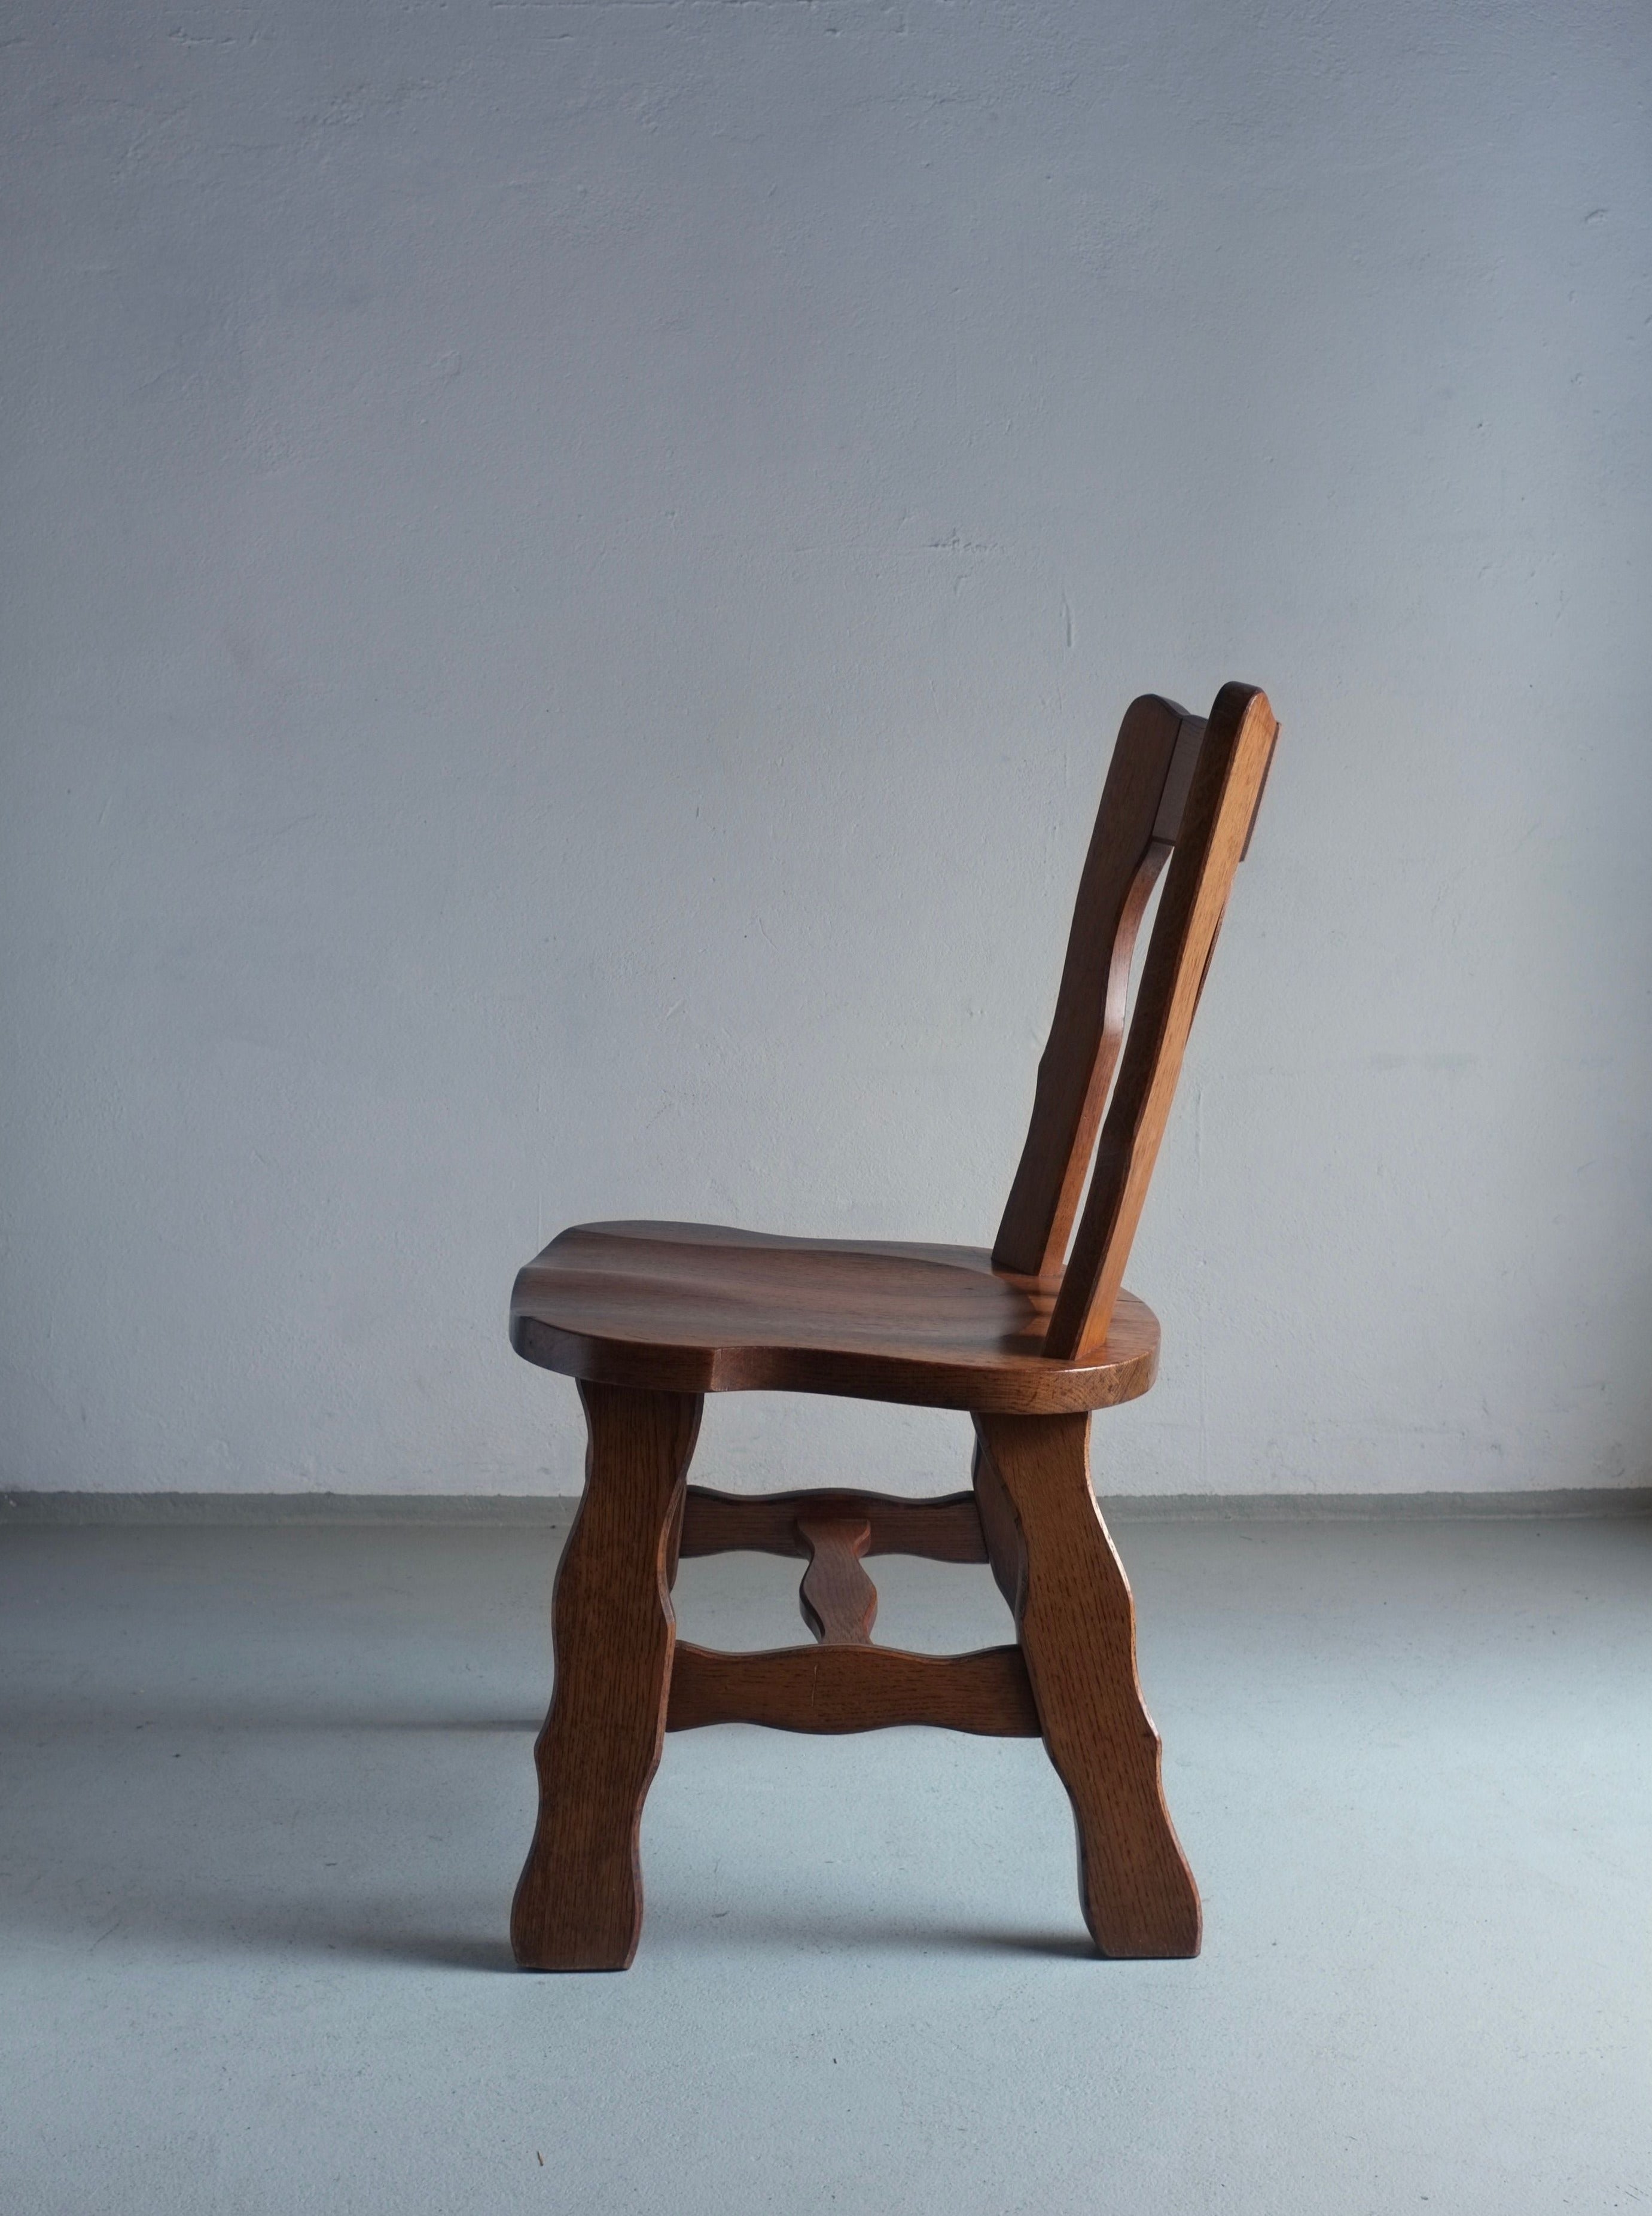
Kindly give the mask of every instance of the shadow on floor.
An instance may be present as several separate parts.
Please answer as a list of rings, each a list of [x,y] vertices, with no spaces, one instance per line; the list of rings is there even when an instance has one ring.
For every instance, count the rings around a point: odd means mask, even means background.
[[[183,1899],[130,1898],[89,1925],[70,1912],[53,1918],[36,1900],[31,1915],[8,1919],[7,1942],[43,1942],[111,1960],[158,1950],[175,1959],[195,1956],[350,1957],[425,1970],[518,1975],[505,1932],[509,1894],[503,1889],[487,1911],[493,1930],[445,1931],[408,1928],[406,1900],[374,1905],[299,1898],[254,1906],[195,1893]],[[662,1966],[755,1949],[820,1954],[999,1955],[1096,1961],[1095,1948],[1082,1930],[980,1929],[909,1916],[822,1911],[697,1913],[670,1902],[650,1912],[643,1942],[644,1956]]]

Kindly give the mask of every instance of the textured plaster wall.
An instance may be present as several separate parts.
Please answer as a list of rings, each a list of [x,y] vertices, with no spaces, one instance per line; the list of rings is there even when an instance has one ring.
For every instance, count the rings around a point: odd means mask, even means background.
[[[1120,709],[1150,686],[1201,705],[1230,674],[1266,683],[1286,728],[1131,1273],[1166,1325],[1160,1389],[1098,1427],[1100,1480],[1128,1491],[1537,1487],[1645,1481],[1652,1456],[1652,747],[1647,653],[1652,546],[1652,16],[1637,4],[475,4],[13,0],[0,57],[3,227],[3,1012],[0,1483],[27,1487],[572,1490],[580,1464],[573,1390],[509,1354],[502,1308],[514,1266],[566,1220],[648,1212],[826,1233],[989,1240],[1019,1142],[1088,825]],[[961,1482],[961,1419],[763,1398],[712,1406],[700,1466],[724,1481]]]

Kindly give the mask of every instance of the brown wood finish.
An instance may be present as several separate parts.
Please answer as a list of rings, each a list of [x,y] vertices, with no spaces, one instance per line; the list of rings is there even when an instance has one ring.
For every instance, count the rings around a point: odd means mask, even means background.
[[[1157,1370],[1158,1324],[1143,1303],[1121,1296],[1104,1343],[1075,1363],[1051,1360],[1043,1350],[1056,1290],[996,1274],[983,1249],[779,1238],[727,1228],[651,1222],[585,1224],[565,1232],[520,1273],[512,1298],[512,1339],[518,1353],[544,1367],[608,1383],[683,1394],[775,1388],[972,1410],[1067,1411],[1112,1405],[1146,1392]]]
[[[1190,1031],[1237,866],[1248,843],[1279,729],[1267,699],[1257,688],[1229,684],[1217,697],[1199,757],[1149,951],[1116,1087],[1098,1145],[1091,1187],[1052,1314],[1046,1345],[1051,1356],[1080,1362],[1106,1344],[1125,1265],[1168,1117]]]
[[[1122,1039],[1131,960],[1139,925],[1160,871],[1171,852],[1205,723],[1164,699],[1149,694],[1133,702],[1122,723],[1082,874],[1049,1040],[1039,1068],[1032,1121],[992,1253],[995,1268],[1042,1279],[1059,1275]]]
[[[871,1539],[871,1525],[866,1520],[813,1518],[801,1521],[798,1528],[811,1551],[811,1561],[798,1588],[802,1618],[817,1640],[829,1645],[869,1645],[878,1605],[877,1590],[860,1563]]]
[[[844,1733],[906,1725],[928,1725],[985,1736],[1038,1736],[1040,1726],[1020,1648],[1007,1646],[959,1654],[932,1655],[868,1645],[825,1645],[746,1653],[723,1653],[684,1641],[676,1646],[666,1727],[673,1732],[720,1723],[742,1722],[808,1733]]]
[[[1130,1589],[1090,1490],[1087,1419],[1082,1415],[1054,1419],[978,1416],[977,1483],[994,1497],[982,1505],[989,1542],[1005,1548],[1000,1580],[1011,1585],[1018,1628],[1047,1751],[1072,1800],[1078,1837],[1081,1897],[1087,1924],[1102,1954],[1126,1957],[1185,1957],[1199,1951],[1200,1913],[1198,1893],[1172,1827],[1162,1790],[1160,1741],[1143,1704],[1136,1666],[1133,1606]]]
[[[847,1490],[802,1492],[762,1496],[732,1495],[690,1485],[687,1491],[681,1550],[687,1558],[741,1549],[801,1558],[810,1551],[798,1528],[802,1519],[865,1519],[870,1530],[866,1554],[901,1554],[957,1563],[979,1563],[988,1559],[975,1498],[970,1492],[929,1499],[909,1499]]]
[[[972,1480],[981,1526],[996,1584],[1013,1615],[1019,1617],[1024,1554],[1014,1509],[977,1435],[972,1466]]]
[[[585,1490],[559,1565],[553,1598],[554,1688],[549,1714],[534,1750],[540,1797],[535,1834],[512,1906],[511,1943],[519,1965],[542,1970],[625,1969],[635,1954],[644,1910],[638,1839],[644,1800],[659,1764],[675,1633],[664,1556],[700,1419],[700,1400],[581,1383],[589,1434]]]
[[[1131,1592],[1089,1488],[1088,1413],[1146,1392],[1157,1369],[1158,1326],[1120,1283],[1238,859],[1246,848],[1278,730],[1261,692],[1230,685],[1204,722],[1154,695],[1133,703],[1123,724],[1088,857],[1027,1137],[994,1248],[793,1239],[701,1225],[615,1222],[568,1229],[521,1272],[512,1298],[511,1340],[527,1359],[578,1378],[591,1430],[586,1492],[555,1589],[555,1696],[538,1745],[540,1815],[511,1919],[517,1960],[542,1968],[621,1967],[632,1959],[642,1913],[638,1825],[663,1733],[735,1720],[826,1733],[922,1723],[999,1736],[1041,1733],[1076,1816],[1082,1910],[1100,1949],[1113,1955],[1188,1955],[1199,1946],[1199,1901],[1163,1804],[1158,1739],[1141,1702]],[[754,1388],[830,1394],[969,1411],[977,1433],[973,1493],[920,1503],[838,1489],[740,1499],[685,1484],[704,1393]],[[679,1558],[742,1547],[808,1560],[798,1602],[819,1646],[722,1655],[675,1639],[669,1592]],[[877,1597],[861,1558],[896,1551],[990,1566],[1016,1622],[1020,1645],[951,1656],[906,1653],[870,1643]],[[1137,932],[1167,857],[1168,872],[1127,1028],[1130,970]]]

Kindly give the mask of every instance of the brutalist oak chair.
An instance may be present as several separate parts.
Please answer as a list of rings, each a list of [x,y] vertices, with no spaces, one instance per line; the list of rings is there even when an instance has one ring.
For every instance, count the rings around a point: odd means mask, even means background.
[[[1113,1957],[1192,1956],[1200,1945],[1200,1902],[1162,1797],[1159,1741],[1139,1696],[1131,1596],[1093,1495],[1087,1455],[1090,1413],[1145,1394],[1156,1374],[1158,1323],[1121,1282],[1214,944],[1262,790],[1278,728],[1261,691],[1230,683],[1203,721],[1153,695],[1137,699],[1123,720],[1085,866],[1030,1128],[994,1248],[802,1240],[693,1225],[619,1222],[568,1229],[520,1273],[512,1300],[512,1341],[521,1356],[577,1379],[589,1429],[586,1487],[554,1587],[554,1695],[536,1750],[540,1809],[511,1919],[518,1962],[543,1970],[620,1969],[632,1961],[643,1921],[638,1826],[666,1732],[736,1720],[827,1733],[918,1723],[987,1734],[1040,1735],[1076,1811],[1082,1912],[1100,1951]],[[925,1502],[836,1491],[741,1499],[686,1485],[705,1394],[743,1388],[820,1393],[968,1411],[976,1431],[972,1491]],[[722,1653],[675,1640],[671,1592],[679,1558],[740,1548],[804,1558],[801,1612],[817,1644],[765,1653]],[[954,1656],[909,1653],[870,1643],[876,1598],[860,1558],[889,1551],[990,1566],[1014,1616],[1018,1643]],[[1166,859],[1169,870],[1125,1040],[1132,943]]]

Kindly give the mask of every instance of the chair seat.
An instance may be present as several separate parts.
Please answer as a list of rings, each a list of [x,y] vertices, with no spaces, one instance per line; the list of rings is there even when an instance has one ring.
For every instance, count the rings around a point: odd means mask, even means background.
[[[1121,1293],[1100,1351],[1069,1362],[1039,1351],[1057,1286],[995,1273],[987,1250],[959,1246],[786,1238],[719,1227],[642,1222],[588,1224],[566,1230],[519,1273],[511,1300],[511,1340],[518,1354],[543,1367],[597,1383],[687,1394],[757,1389],[792,1390],[994,1413],[1047,1413],[1093,1409],[1134,1398],[1148,1390],[1156,1375],[1160,1328],[1148,1307]]]

